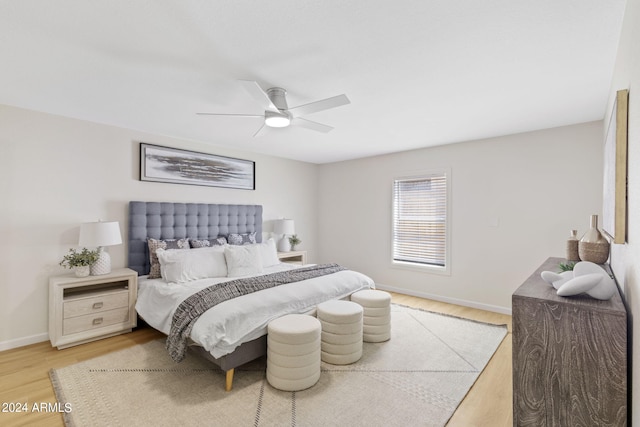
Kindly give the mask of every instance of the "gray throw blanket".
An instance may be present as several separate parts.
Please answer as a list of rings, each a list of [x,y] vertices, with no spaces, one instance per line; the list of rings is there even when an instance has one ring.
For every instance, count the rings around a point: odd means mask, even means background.
[[[334,273],[346,269],[336,264],[323,264],[259,276],[235,279],[208,287],[186,298],[178,307],[173,316],[171,330],[166,342],[166,348],[174,361],[179,362],[183,360],[186,354],[187,342],[194,324],[199,317],[210,308],[220,303],[236,297],[288,283],[296,282]]]

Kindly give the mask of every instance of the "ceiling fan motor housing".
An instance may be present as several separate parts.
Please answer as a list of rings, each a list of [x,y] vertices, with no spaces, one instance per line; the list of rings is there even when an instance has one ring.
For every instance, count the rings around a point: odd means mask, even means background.
[[[265,124],[270,127],[275,127],[277,128],[289,126],[291,119],[290,115],[287,111],[288,107],[286,100],[286,90],[281,88],[275,87],[267,90],[266,92],[273,105],[278,108],[279,112],[276,112],[268,110],[265,111]]]
[[[282,88],[275,87],[267,90],[267,94],[272,102],[279,110],[283,111],[288,110],[288,106],[286,100],[286,90]]]

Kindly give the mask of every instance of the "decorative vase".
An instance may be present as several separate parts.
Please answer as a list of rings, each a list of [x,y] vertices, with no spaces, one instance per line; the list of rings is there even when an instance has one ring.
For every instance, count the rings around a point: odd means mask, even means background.
[[[85,277],[89,276],[90,272],[90,266],[77,266],[73,269],[75,270],[75,275],[78,277]]]
[[[579,252],[578,245],[579,247],[579,241],[577,237],[577,230],[571,230],[570,235],[566,243],[566,257],[567,261],[580,261]]]
[[[602,235],[598,229],[598,215],[591,215],[590,220],[590,228],[584,235],[579,242],[578,247],[580,260],[592,262],[598,264],[604,264],[608,259],[610,245],[606,238]]]

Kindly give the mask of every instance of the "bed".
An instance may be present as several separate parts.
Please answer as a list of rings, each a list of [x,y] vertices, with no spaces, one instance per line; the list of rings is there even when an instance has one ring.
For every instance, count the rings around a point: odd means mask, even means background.
[[[129,205],[128,266],[139,273],[137,313],[146,323],[169,336],[175,312],[183,301],[209,289],[250,277],[258,281],[262,278],[304,271],[306,267],[278,262],[275,243],[270,238],[263,241],[262,224],[262,205],[241,205],[151,202],[131,201]],[[287,283],[224,301],[207,310],[195,322],[189,333],[189,349],[211,361],[226,372],[225,389],[231,390],[235,368],[266,354],[266,326],[270,320],[291,313],[313,313],[318,303],[333,299],[347,298],[352,292],[375,287],[370,277],[354,271],[338,268],[332,273],[295,282]],[[248,265],[246,259],[237,256],[257,252],[261,254]],[[192,262],[179,264],[179,269],[172,269],[170,261],[175,258]],[[214,261],[195,265],[192,260],[197,260],[204,256]],[[186,241],[190,242],[189,247],[177,247]],[[203,244],[205,248],[193,248],[194,244]],[[154,246],[160,241],[165,246]]]

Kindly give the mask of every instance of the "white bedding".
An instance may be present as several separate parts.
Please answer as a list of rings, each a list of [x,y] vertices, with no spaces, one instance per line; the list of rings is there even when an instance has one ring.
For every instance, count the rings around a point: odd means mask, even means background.
[[[264,335],[268,322],[289,313],[305,313],[314,309],[319,303],[333,299],[341,299],[356,291],[375,287],[373,280],[362,274],[348,269],[332,274],[298,282],[282,285],[243,296],[221,303],[208,310],[195,323],[191,333],[191,339],[211,353],[216,359],[234,351],[239,345]],[[150,325],[168,335],[170,331],[173,314],[180,303],[189,296],[211,285],[224,282],[236,278],[211,278],[182,283],[168,283],[161,279],[148,279],[143,275],[138,281],[138,295],[136,309],[140,316]],[[264,269],[263,274],[267,274],[300,267],[292,264],[281,263]]]

